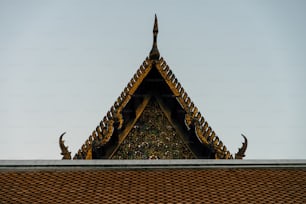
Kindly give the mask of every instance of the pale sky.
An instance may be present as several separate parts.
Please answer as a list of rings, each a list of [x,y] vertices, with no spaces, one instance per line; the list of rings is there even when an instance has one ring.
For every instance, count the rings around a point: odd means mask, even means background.
[[[249,144],[245,159],[306,159],[306,14],[306,1],[268,1],[142,1],[23,1],[0,1],[0,159],[61,159],[58,139],[61,133],[67,132],[64,138],[73,156],[100,122],[149,53],[152,45],[152,32],[155,12],[159,21],[158,47],[161,55],[166,61],[199,110],[223,142],[234,155],[243,140],[241,132],[249,138]]]

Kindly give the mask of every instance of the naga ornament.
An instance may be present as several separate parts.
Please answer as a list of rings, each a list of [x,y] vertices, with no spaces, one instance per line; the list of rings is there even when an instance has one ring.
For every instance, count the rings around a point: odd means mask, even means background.
[[[247,136],[245,136],[242,134],[241,134],[244,139],[244,143],[242,143],[242,147],[238,149],[238,151],[235,155],[235,159],[243,159],[241,158],[245,157],[245,153],[247,148],[248,141],[246,137]]]
[[[68,146],[65,146],[64,144],[64,140],[62,139],[63,137],[66,133],[65,131],[60,137],[59,139],[59,143],[61,151],[61,155],[63,155],[62,160],[70,160],[71,158],[71,152],[68,151]]]

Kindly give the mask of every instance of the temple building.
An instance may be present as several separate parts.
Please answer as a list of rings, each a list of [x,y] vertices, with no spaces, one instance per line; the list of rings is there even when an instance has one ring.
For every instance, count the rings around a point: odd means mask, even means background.
[[[74,159],[234,159],[242,159],[246,150],[247,144],[247,138],[244,136],[245,141],[243,145],[235,155],[231,154],[201,114],[188,95],[165,61],[160,55],[157,45],[158,24],[156,15],[153,30],[153,45],[149,55],[142,64],[110,110],[73,158]],[[70,153],[64,144],[61,135],[60,140],[60,146],[62,151],[63,159],[71,159]]]
[[[306,203],[306,160],[241,160],[244,156],[247,145],[247,139],[243,136],[245,140],[235,155],[231,154],[209,125],[187,94],[163,58],[160,57],[157,45],[158,24],[156,16],[153,31],[153,46],[148,58],[142,64],[110,110],[73,158],[63,140],[63,133],[58,139],[64,160],[0,160],[0,204],[21,203],[116,203],[231,203],[235,204],[246,203]]]

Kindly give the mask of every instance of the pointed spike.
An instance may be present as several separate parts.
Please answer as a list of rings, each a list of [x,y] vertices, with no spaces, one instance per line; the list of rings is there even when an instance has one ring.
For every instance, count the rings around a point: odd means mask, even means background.
[[[208,123],[205,121],[203,129],[205,132],[208,127]]]
[[[155,14],[154,24],[153,33],[158,33],[158,24],[157,15]]]
[[[200,124],[202,127],[205,121],[204,117],[202,115],[200,118]],[[200,111],[199,114],[200,116]]]
[[[141,65],[140,68],[141,71],[144,72],[146,68],[144,67],[146,66]]]
[[[176,86],[178,81],[176,77],[173,83],[174,83]]]
[[[133,85],[130,81],[127,86],[129,90],[130,89],[134,86]]]
[[[135,73],[133,77],[133,78],[135,81],[136,82],[138,78],[137,73]]]
[[[141,76],[142,73],[140,69],[138,69],[137,72],[138,77]]]
[[[92,134],[93,139],[96,140],[97,138],[97,136],[96,131],[93,131]]]
[[[183,99],[183,95],[185,92],[183,86],[182,88],[181,86],[180,93]]]
[[[166,72],[167,73],[170,69],[168,65],[164,68],[165,73]]]
[[[177,89],[181,94],[181,85],[179,81],[177,84]]]
[[[157,47],[157,42],[158,26],[158,22],[156,14],[155,15],[154,25],[153,32],[153,45],[149,55],[149,58],[152,60],[159,60],[160,56],[159,51]]]
[[[108,111],[107,114],[108,119],[112,119],[112,116],[110,111]]]
[[[144,61],[142,65],[143,65],[144,68],[146,68],[148,64],[147,61]],[[147,59],[146,58],[146,60],[147,60]]]
[[[191,101],[190,97],[187,97],[187,101],[186,102],[189,107],[190,105]],[[187,95],[187,94],[186,93],[186,95]]]

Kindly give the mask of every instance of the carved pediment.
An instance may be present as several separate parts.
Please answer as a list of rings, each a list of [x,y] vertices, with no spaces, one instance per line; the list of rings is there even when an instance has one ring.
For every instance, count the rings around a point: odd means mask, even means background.
[[[112,157],[112,159],[192,159],[196,158],[179,134],[172,125],[164,113],[161,109],[157,101],[153,97],[145,108],[138,120]]]
[[[180,159],[189,159],[193,158],[204,159],[233,159],[232,155],[207,122],[194,104],[165,61],[160,55],[157,46],[157,37],[158,29],[157,18],[155,18],[153,33],[153,45],[149,57],[147,57],[103,119],[92,133],[89,138],[75,156],[74,159]],[[236,155],[236,158],[243,158],[247,147],[246,142]]]

